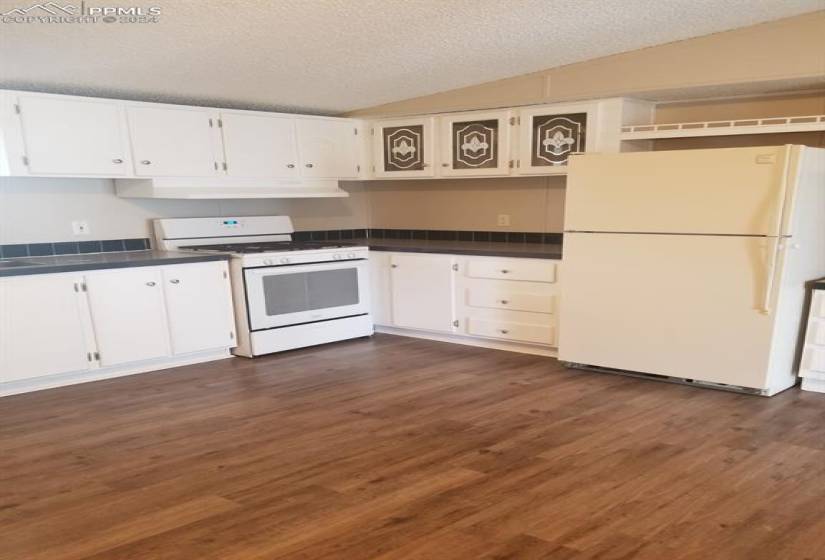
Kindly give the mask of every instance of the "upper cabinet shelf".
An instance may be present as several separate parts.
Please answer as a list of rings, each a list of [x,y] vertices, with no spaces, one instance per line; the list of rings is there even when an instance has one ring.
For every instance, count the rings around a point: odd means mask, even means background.
[[[97,177],[117,179],[118,192],[125,196],[192,198],[296,197],[347,196],[337,185],[337,180],[358,178],[366,167],[363,120],[232,110],[0,90],[0,175],[51,177]]]
[[[825,130],[825,115],[778,117],[755,119],[744,119],[680,123],[654,124],[647,124],[622,127],[621,140],[640,140],[691,137],[720,136],[777,133],[820,131]]]

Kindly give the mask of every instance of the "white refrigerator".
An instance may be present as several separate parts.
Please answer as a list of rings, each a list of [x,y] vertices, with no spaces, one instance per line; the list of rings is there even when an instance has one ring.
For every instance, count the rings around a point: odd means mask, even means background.
[[[825,275],[825,150],[798,146],[780,146],[582,155],[571,158],[567,184],[559,334],[559,359],[577,366],[639,373],[767,395],[771,395],[795,385],[806,292],[804,282]]]

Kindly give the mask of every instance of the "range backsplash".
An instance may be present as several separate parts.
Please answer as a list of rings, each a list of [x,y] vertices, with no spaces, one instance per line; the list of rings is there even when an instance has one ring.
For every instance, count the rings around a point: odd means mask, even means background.
[[[363,238],[386,239],[409,239],[451,241],[495,242],[518,243],[559,244],[563,243],[563,233],[481,231],[430,230],[372,228],[370,229],[358,229],[298,231],[293,234],[293,238],[298,241],[330,241],[347,240]]]
[[[60,242],[46,242],[26,244],[12,244],[0,245],[0,258],[33,257],[78,254],[148,250],[152,246],[149,238],[135,238],[132,239],[96,240]]]

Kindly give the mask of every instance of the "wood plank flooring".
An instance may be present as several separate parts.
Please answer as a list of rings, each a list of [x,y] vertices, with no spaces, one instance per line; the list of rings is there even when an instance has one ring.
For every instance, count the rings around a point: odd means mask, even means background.
[[[250,360],[234,359],[0,399],[0,558],[19,560],[122,560],[497,559],[805,560],[825,558],[825,396],[793,390],[769,399],[565,369],[552,359],[378,334],[374,337]]]

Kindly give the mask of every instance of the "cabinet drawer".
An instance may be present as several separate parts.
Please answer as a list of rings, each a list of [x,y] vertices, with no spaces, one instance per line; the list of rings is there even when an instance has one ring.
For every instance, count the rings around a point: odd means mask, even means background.
[[[804,350],[805,358],[803,361],[803,369],[820,374],[825,374],[825,348],[819,348],[808,346]]]
[[[548,260],[530,259],[470,259],[467,264],[467,276],[474,278],[484,278],[551,283],[556,282],[556,263]]]
[[[466,289],[466,301],[468,306],[473,307],[501,309],[539,313],[550,314],[555,312],[555,296],[550,294],[532,293],[528,291],[520,290],[515,286],[507,285],[501,286],[508,283],[494,283],[496,286],[486,287],[474,287]]]
[[[480,319],[470,317],[468,321],[467,332],[472,335],[516,341],[548,345],[555,345],[555,330],[553,326],[548,324],[527,323],[499,320]]]
[[[825,346],[825,320],[818,320],[814,319],[809,322],[807,337],[807,343],[812,344]]]
[[[811,316],[825,319],[825,291],[821,290],[815,290],[813,296],[811,306]]]

